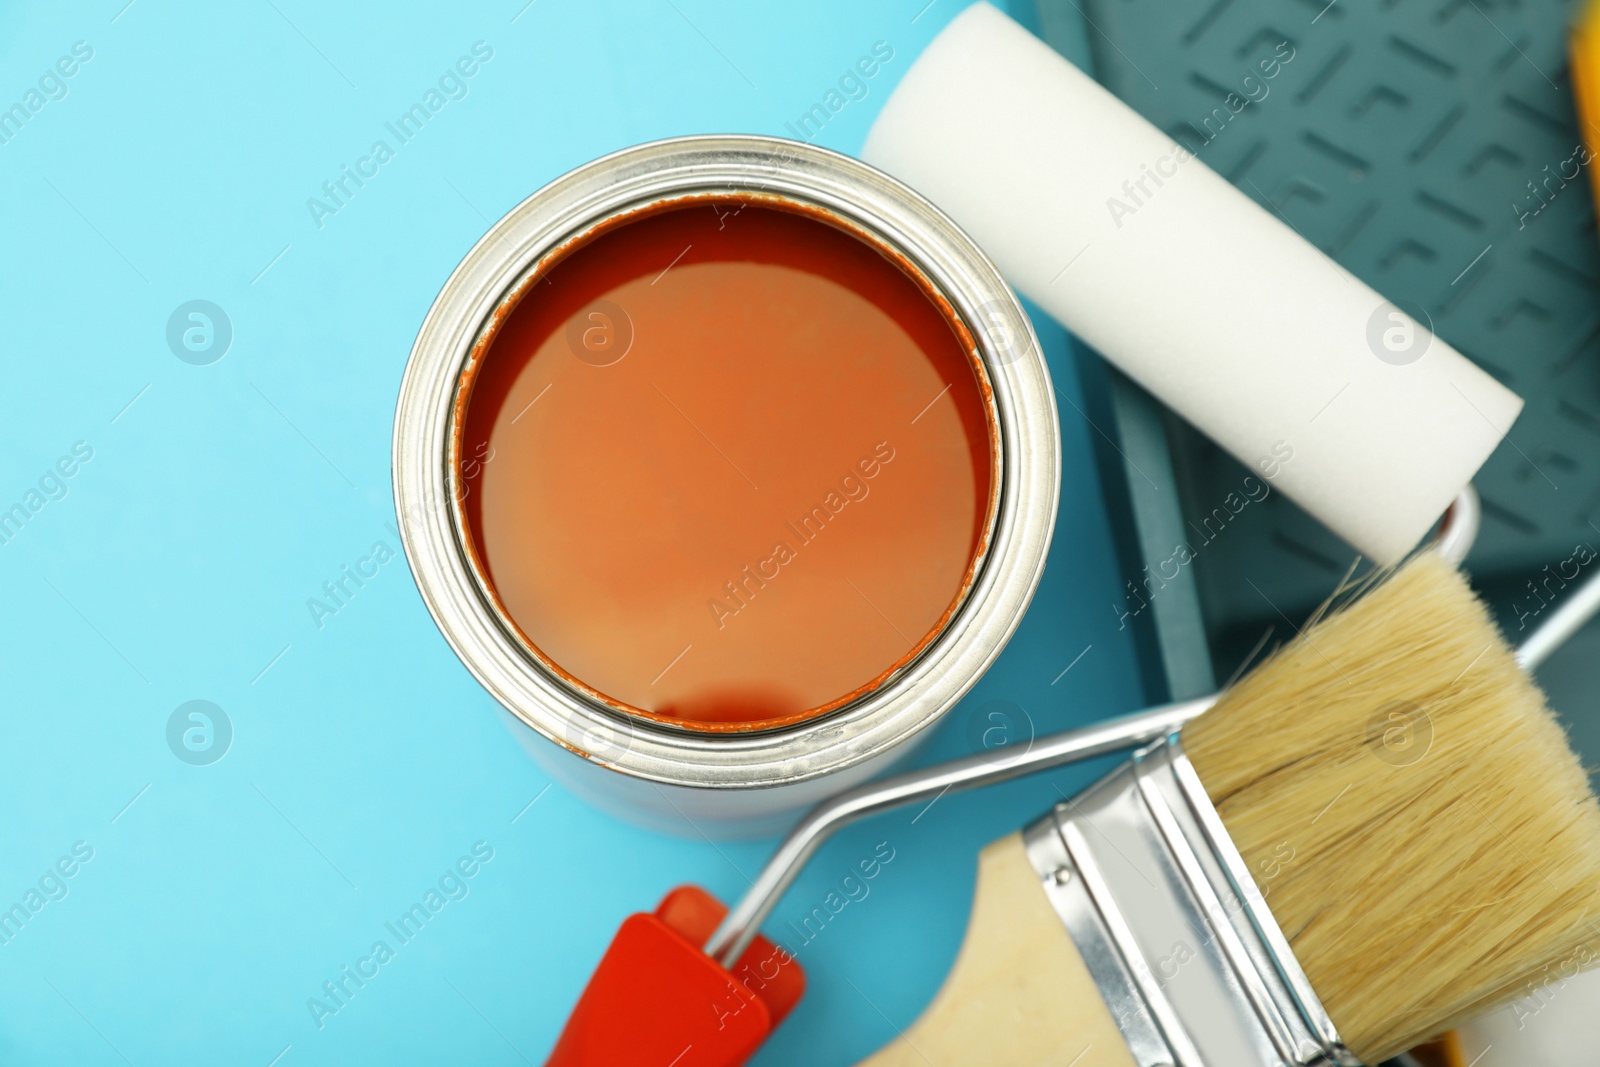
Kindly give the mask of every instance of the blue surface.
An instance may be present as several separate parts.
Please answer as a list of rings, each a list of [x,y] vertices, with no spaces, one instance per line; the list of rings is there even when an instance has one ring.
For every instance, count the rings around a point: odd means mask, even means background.
[[[36,110],[0,147],[0,305],[5,311],[0,511],[20,503],[26,520],[0,543],[1,906],[38,904],[0,944],[0,1061],[7,1064],[538,1063],[619,920],[686,880],[735,897],[771,847],[657,837],[596,813],[546,782],[438,635],[398,555],[319,627],[306,605],[341,569],[396,549],[388,468],[392,411],[408,347],[440,284],[487,224],[549,179],[592,156],[647,139],[708,130],[780,133],[880,39],[896,56],[825,128],[820,143],[853,152],[895,80],[960,4],[829,2],[783,12],[697,0],[607,4],[396,5],[362,16],[298,0],[254,0],[238,5],[112,0],[0,10],[0,108],[25,96],[81,40],[93,57],[44,82]],[[830,843],[789,896],[770,929],[809,911],[879,841],[894,849],[893,862],[798,955],[812,982],[806,1001],[758,1059],[762,1065],[854,1063],[923,1008],[955,955],[970,902],[975,852],[1090,776],[1081,769],[883,817]],[[1137,706],[1131,647],[1108,607],[1119,587],[1083,419],[1066,402],[1063,511],[1047,576],[1022,632],[921,758],[965,754],[997,699],[1025,708],[1040,734]],[[320,228],[306,205],[479,40],[494,55]],[[228,350],[179,357],[168,344],[168,316],[189,300],[214,301],[232,324]],[[492,855],[413,940],[403,946],[385,930],[478,843]],[[214,702],[232,724],[231,748],[209,765],[180,760],[186,716],[168,736],[174,710],[193,699]],[[307,1003],[383,939],[394,955],[320,1028]],[[1060,394],[1077,397],[1064,333],[1040,321]]]

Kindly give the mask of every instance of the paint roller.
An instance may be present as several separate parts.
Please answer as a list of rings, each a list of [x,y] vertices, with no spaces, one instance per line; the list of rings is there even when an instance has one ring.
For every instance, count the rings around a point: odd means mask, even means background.
[[[910,68],[868,135],[862,157],[923,193],[973,235],[1014,286],[1144,387],[1366,555],[1383,565],[1396,562],[1414,547],[1497,445],[1522,407],[1519,398],[1303,238],[1280,212],[1256,204],[1188,151],[990,4],[978,2],[952,21]]]

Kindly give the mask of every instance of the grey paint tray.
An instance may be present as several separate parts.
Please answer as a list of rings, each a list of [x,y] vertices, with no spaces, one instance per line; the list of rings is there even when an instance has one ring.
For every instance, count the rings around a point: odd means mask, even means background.
[[[1047,41],[1336,261],[1435,328],[1437,333],[1525,398],[1528,407],[1476,479],[1486,514],[1467,567],[1513,643],[1561,593],[1578,548],[1600,550],[1600,242],[1567,68],[1567,32],[1575,8],[1566,2],[1508,4],[1486,0],[1299,0],[1039,0],[1040,29]],[[1239,512],[1220,530],[1202,522],[1249,472],[1112,370],[1085,368],[1121,448],[1104,457],[1131,583],[1185,543],[1196,559],[1141,607],[1137,619],[1156,694],[1177,698],[1201,692],[1234,672],[1270,631],[1278,641],[1330,594],[1356,557],[1353,551],[1278,493]],[[1592,625],[1541,671],[1541,680],[1592,764],[1600,761],[1600,628]],[[1284,41],[1295,55],[1269,83],[1250,75]]]

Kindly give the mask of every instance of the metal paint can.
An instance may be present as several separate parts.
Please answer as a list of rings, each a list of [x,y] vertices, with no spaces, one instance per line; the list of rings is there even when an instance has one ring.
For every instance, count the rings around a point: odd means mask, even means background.
[[[551,775],[599,807],[660,829],[721,836],[770,832],[826,796],[859,783],[906,754],[984,673],[1019,623],[1042,574],[1059,496],[1060,441],[1054,399],[1046,366],[1026,314],[991,262],[953,222],[908,187],[855,159],[797,142],[754,136],[699,136],[655,142],[616,153],[577,168],[532,195],[493,226],[451,274],[419,330],[399,392],[393,444],[394,491],[402,541],[424,602],[456,655],[504,709],[513,730]],[[985,543],[964,598],[935,639],[888,682],[830,714],[783,728],[751,733],[690,731],[620,713],[562,676],[522,640],[497,604],[469,551],[458,489],[457,425],[468,366],[544,265],[610,219],[688,197],[755,198],[786,203],[858,236],[917,275],[971,341],[990,407],[995,494]]]

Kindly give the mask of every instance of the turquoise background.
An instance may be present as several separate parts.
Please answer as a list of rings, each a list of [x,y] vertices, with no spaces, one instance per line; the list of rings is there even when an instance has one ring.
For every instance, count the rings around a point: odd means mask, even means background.
[[[819,143],[854,152],[894,83],[961,5],[951,0],[763,6],[692,0],[364,6],[358,11],[294,0],[214,4],[113,0],[0,8],[0,108],[18,101],[79,40],[94,54],[0,149],[0,308],[4,308],[0,511],[20,502],[78,441],[94,452],[0,549],[0,909],[19,902],[76,843],[94,852],[0,948],[0,1063],[13,1064],[540,1063],[617,923],[683,881],[735,898],[772,847],[653,835],[586,808],[534,766],[435,629],[399,556],[319,629],[305,602],[381,542],[396,551],[389,477],[391,419],[408,347],[440,284],[488,224],[551,178],[606,151],[664,136],[733,130],[780,134],[880,39],[896,56],[826,127]],[[971,898],[974,853],[1091,777],[1084,768],[884,816],[829,843],[785,901],[771,928],[807,912],[881,841],[895,859],[799,956],[812,982],[805,1002],[756,1061],[765,1065],[854,1063],[924,1007],[954,957]],[[1016,640],[918,758],[965,755],[997,699],[1025,709],[1040,734],[1139,706],[1132,646],[1109,607],[1120,588],[1084,418],[1062,402],[1065,461],[1060,522],[1045,582]],[[478,841],[494,852],[455,900],[320,1029],[307,1004]],[[478,40],[494,53],[451,101],[320,229],[305,205]],[[214,701],[232,722],[231,749],[212,765],[185,764],[167,744],[168,717],[189,700]],[[209,366],[180,361],[165,340],[173,309],[196,298],[219,304],[232,323],[231,347]],[[1059,394],[1078,400],[1078,377],[1065,333],[1038,319]]]

